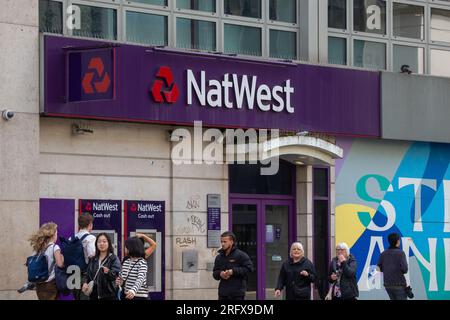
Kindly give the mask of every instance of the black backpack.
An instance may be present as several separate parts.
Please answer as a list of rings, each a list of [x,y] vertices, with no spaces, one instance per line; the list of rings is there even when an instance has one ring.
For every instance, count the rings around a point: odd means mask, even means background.
[[[63,238],[65,237],[60,237],[61,246],[61,250],[64,257],[64,263],[66,267],[73,265],[77,265],[81,269],[82,273],[86,271],[88,265],[85,260],[85,257],[82,242],[86,237],[91,234],[87,233],[80,238],[74,236],[70,238],[70,240]]]

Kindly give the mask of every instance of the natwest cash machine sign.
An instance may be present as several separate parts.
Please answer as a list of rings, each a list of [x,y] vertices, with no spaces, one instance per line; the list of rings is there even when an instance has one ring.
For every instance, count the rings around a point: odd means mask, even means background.
[[[97,41],[77,39],[45,35],[43,39],[44,55],[44,91],[42,109],[44,115],[125,121],[193,125],[193,121],[202,121],[205,126],[233,128],[257,128],[291,130],[378,137],[380,133],[380,76],[377,72],[282,62],[257,60],[202,53],[191,53],[137,45],[121,44],[115,47],[110,59],[116,68],[111,71],[102,70],[97,50],[77,50],[78,57],[86,66],[78,70],[75,62],[67,79],[67,46],[74,49],[105,46],[109,43]],[[98,94],[107,87],[106,73],[112,79],[109,71],[117,75],[111,85],[116,88],[115,99],[84,100],[80,102],[67,102],[62,98],[67,95],[63,83],[73,81],[92,94]],[[109,59],[104,55],[103,62]]]
[[[165,288],[164,274],[165,266],[164,258],[165,216],[165,201],[132,201],[125,200],[124,204],[125,209],[124,214],[125,231],[124,229],[125,239],[140,233],[152,238],[157,244],[156,250],[153,253],[147,260],[148,265],[147,280],[147,285],[150,291],[151,300],[163,300]]]
[[[114,252],[119,258],[122,257],[122,244],[121,240],[122,232],[122,204],[121,200],[103,200],[81,199],[79,201],[79,214],[90,213],[94,218],[92,234],[96,236],[101,233],[107,233],[113,244]]]

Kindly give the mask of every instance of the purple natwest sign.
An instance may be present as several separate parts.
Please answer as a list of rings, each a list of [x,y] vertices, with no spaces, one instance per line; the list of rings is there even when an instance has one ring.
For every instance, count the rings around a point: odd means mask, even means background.
[[[104,69],[99,68],[99,62],[93,52],[104,46],[104,42],[49,36],[44,36],[44,76],[45,80],[43,113],[47,115],[142,122],[148,122],[192,125],[194,121],[203,121],[204,126],[239,128],[260,128],[344,134],[376,137],[380,135],[380,94],[379,73],[329,67],[249,60],[210,54],[192,54],[135,45],[120,45],[112,50],[113,54],[102,54],[103,65],[113,66],[114,80],[108,87]],[[95,84],[99,85],[100,90],[114,86],[115,98],[98,100],[80,99],[68,99],[78,101],[66,102],[67,95],[80,89],[87,91],[97,90]],[[76,51],[78,61],[88,61],[88,67],[77,69],[76,65],[68,65],[70,51]],[[85,76],[89,72],[93,73],[92,79]]]

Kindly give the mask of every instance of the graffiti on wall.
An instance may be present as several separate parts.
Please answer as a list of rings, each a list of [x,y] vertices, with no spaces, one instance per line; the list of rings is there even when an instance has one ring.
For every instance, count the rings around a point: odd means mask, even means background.
[[[406,275],[407,281],[412,287],[417,299],[450,299],[450,145],[445,144],[414,142],[393,142],[384,140],[338,139],[337,144],[344,148],[344,159],[336,161],[336,242],[347,242],[358,263],[357,276],[361,299],[386,299],[387,295],[384,290],[381,273],[377,271],[376,265],[379,254],[389,247],[387,237],[391,232],[397,232],[402,236],[401,247],[408,257],[409,271]]]

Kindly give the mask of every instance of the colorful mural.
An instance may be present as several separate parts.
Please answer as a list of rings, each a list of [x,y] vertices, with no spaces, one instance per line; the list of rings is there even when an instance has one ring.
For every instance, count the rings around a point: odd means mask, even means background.
[[[405,276],[413,289],[416,299],[450,299],[450,144],[359,139],[339,139],[336,143],[344,149],[344,159],[336,161],[336,242],[347,242],[358,263],[357,276],[361,299],[389,299],[382,284],[382,274],[376,270],[376,264],[379,254],[388,247],[387,236],[392,232],[398,232],[402,237],[402,248],[409,259],[409,273]]]

